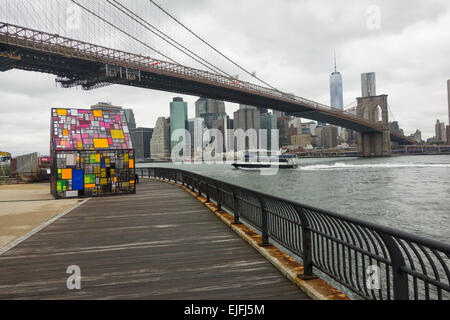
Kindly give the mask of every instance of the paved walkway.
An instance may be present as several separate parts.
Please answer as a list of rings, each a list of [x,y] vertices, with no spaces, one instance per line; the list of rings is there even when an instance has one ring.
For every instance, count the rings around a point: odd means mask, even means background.
[[[52,224],[0,257],[0,299],[215,299],[309,299],[306,295],[252,248],[219,220],[202,204],[179,187],[159,182],[139,186],[137,195],[92,199]],[[78,265],[81,270],[81,291],[68,291],[66,283],[69,276],[66,272],[69,265]]]
[[[12,185],[0,186],[0,250],[14,241],[55,216],[73,207],[79,203],[79,199],[75,199],[55,200],[50,193],[50,184],[20,184]]]

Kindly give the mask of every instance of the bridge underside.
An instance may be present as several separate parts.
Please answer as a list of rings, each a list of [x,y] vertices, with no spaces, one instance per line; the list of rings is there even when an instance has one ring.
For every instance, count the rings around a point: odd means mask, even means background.
[[[332,110],[328,111],[318,110],[313,107],[285,99],[281,99],[265,94],[246,91],[219,85],[215,82],[197,78],[187,75],[174,74],[157,70],[150,72],[143,70],[129,69],[124,66],[127,72],[108,70],[108,63],[82,59],[63,53],[59,54],[44,52],[42,50],[7,44],[0,44],[0,71],[7,71],[14,68],[28,71],[32,71],[56,75],[62,86],[67,87],[81,86],[86,90],[94,89],[112,84],[117,84],[197,96],[202,96],[210,98],[249,105],[254,105],[285,112],[291,115],[335,125],[362,133],[382,132],[378,129],[370,126],[364,121],[359,122],[353,117]],[[401,144],[411,144],[409,140],[391,134],[391,139]]]

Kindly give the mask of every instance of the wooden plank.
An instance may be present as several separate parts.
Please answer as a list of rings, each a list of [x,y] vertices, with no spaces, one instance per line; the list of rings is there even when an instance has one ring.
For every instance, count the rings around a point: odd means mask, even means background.
[[[139,185],[137,195],[131,195],[93,199],[0,257],[0,299],[203,299],[309,299],[295,284],[288,280],[267,261],[221,222],[204,206],[190,195],[177,187],[159,182],[152,182],[145,185]],[[65,285],[69,275],[65,272],[70,264],[81,267],[82,289],[78,291],[69,291]]]

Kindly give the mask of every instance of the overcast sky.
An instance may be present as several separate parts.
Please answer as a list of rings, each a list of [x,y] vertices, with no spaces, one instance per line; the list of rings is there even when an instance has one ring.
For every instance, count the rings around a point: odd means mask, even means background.
[[[389,94],[389,104],[394,117],[407,134],[421,130],[425,139],[434,135],[434,125],[437,119],[448,123],[446,82],[450,77],[450,0],[403,0],[377,1],[263,0],[160,0],[161,5],[218,48],[235,59],[249,70],[257,72],[258,76],[279,89],[329,105],[329,76],[333,69],[333,50],[337,52],[338,70],[343,74],[344,86],[344,105],[349,106],[361,95],[360,74],[364,72],[377,72],[377,94]],[[87,92],[79,89],[60,89],[55,84],[54,76],[14,70],[0,74],[0,150],[18,155],[31,152],[49,153],[50,107],[66,107],[85,108],[100,101],[134,109],[138,126],[153,127],[158,116],[169,116],[169,103],[175,95],[170,93],[120,86],[112,86]],[[189,116],[193,117],[195,112],[194,103],[197,97],[182,96],[189,104]],[[227,103],[227,110],[230,115],[238,106]]]

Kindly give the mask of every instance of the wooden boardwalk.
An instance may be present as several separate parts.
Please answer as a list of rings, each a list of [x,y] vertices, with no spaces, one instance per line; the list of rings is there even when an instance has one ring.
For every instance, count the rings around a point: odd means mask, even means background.
[[[309,298],[297,286],[288,280],[266,260],[218,219],[200,202],[178,187],[160,182],[139,185],[137,195],[93,199],[52,224],[0,257],[0,299],[186,299],[190,300],[247,299],[279,299],[300,300]],[[81,290],[69,291],[65,283],[69,276],[66,272],[69,265],[78,265],[81,270]]]

